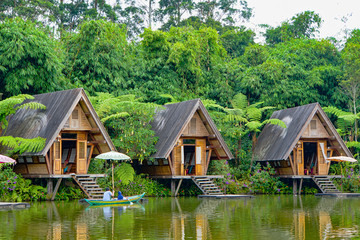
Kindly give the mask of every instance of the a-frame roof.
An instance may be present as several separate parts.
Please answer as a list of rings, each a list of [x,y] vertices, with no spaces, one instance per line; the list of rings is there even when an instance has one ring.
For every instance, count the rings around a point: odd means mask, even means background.
[[[207,121],[208,124],[205,125],[210,133],[214,134],[224,151],[228,159],[234,158],[217,128],[200,99],[191,100],[172,104],[164,105],[164,109],[159,110],[154,117],[154,119],[151,123],[153,132],[155,130],[155,135],[158,137],[158,141],[155,147],[157,151],[152,157],[157,158],[167,158],[170,154],[172,150],[175,146],[181,135],[183,131],[194,115],[198,110],[203,114],[200,114],[204,117],[203,121]]]
[[[321,107],[319,103],[314,103],[306,105],[277,111],[272,114],[271,118],[283,120],[282,121],[286,124],[287,128],[282,128],[276,125],[267,124],[261,132],[254,150],[254,156],[256,161],[286,160],[309,124],[313,117],[317,114],[329,135],[332,136],[339,146],[340,150],[347,156],[352,157],[352,155],[339,135],[328,117]]]
[[[45,110],[20,109],[10,118],[8,127],[4,135],[25,138],[34,138],[39,137],[46,138],[45,147],[40,152],[34,153],[25,153],[22,155],[45,156],[48,151],[73,111],[77,104],[81,101],[84,103],[95,123],[104,137],[107,145],[113,151],[115,148],[106,130],[100,120],[85,92],[82,88],[67,90],[42,94],[34,95],[34,99],[25,101],[24,103],[29,102],[37,102],[46,106]]]

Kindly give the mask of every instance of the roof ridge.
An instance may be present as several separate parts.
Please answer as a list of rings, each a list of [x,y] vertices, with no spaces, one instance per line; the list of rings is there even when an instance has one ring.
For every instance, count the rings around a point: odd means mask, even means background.
[[[32,96],[36,97],[34,96],[39,96],[47,94],[51,94],[63,92],[69,91],[84,90],[83,88],[72,88],[74,89],[69,89],[63,90],[52,92],[43,93],[32,95]]]

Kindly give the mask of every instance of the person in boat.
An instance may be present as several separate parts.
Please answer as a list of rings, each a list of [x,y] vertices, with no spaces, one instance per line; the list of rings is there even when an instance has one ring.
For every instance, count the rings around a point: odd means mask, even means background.
[[[113,195],[114,197],[113,191],[112,193],[108,187],[107,186],[106,191],[103,196],[103,201],[108,201],[112,200]]]
[[[122,199],[128,200],[128,198],[123,196],[121,192],[122,191],[118,191],[118,196],[117,200],[124,200]]]

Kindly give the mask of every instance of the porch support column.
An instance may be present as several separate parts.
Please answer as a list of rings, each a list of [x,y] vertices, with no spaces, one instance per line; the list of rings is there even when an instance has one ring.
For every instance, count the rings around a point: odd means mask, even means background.
[[[298,185],[297,179],[293,179],[293,195],[297,195],[297,183]]]
[[[302,186],[303,182],[303,178],[301,178],[300,183],[299,189],[299,193],[297,194],[301,195]]]
[[[47,195],[50,196],[52,195],[53,191],[53,183],[52,179],[48,178],[50,179],[47,179]]]
[[[175,179],[171,179],[171,196],[175,196],[175,194],[176,180]]]

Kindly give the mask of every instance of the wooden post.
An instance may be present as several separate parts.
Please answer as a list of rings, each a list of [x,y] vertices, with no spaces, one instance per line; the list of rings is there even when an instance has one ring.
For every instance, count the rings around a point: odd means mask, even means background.
[[[293,179],[293,195],[297,195],[297,179]]]
[[[47,193],[48,195],[52,195],[53,191],[53,183],[52,179],[47,179]]]
[[[171,179],[171,196],[175,196],[175,181],[177,180]]]
[[[178,192],[182,183],[183,179],[180,179],[178,185],[176,189],[174,197],[175,195],[175,198],[178,194]]]
[[[59,188],[60,184],[62,180],[62,178],[59,178],[56,185],[54,190],[52,194],[51,201],[54,201],[56,195]]]
[[[301,195],[302,186],[303,182],[303,178],[301,178],[300,183],[299,190],[298,194]]]

